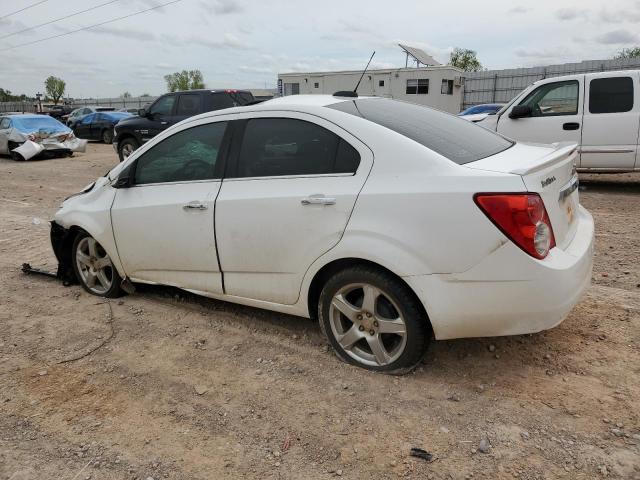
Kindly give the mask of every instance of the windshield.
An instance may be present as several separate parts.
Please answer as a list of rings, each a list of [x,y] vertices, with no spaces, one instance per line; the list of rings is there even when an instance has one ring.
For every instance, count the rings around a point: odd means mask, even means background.
[[[495,133],[453,115],[423,106],[384,98],[367,98],[333,104],[327,107],[360,117],[385,127],[417,142],[458,164],[473,162],[500,152],[512,146],[512,142]]]
[[[51,132],[70,132],[71,130],[58,121],[51,117],[47,116],[43,116],[39,117],[12,117],[12,123],[15,128],[21,132],[28,133],[40,130],[43,130]]]
[[[476,105],[469,108],[458,114],[462,116],[467,115],[487,113],[495,113],[499,111],[504,105]]]

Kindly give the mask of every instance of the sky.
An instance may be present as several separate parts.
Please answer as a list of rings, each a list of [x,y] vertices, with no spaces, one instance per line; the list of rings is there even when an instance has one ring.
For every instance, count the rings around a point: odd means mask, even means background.
[[[579,0],[497,1],[457,0],[453,2],[357,0],[185,0],[110,23],[104,22],[164,4],[171,0],[114,0],[103,6],[108,0],[48,0],[18,13],[11,13],[39,2],[35,0],[0,0],[0,88],[30,95],[44,91],[44,79],[50,75],[65,79],[67,86],[66,95],[75,98],[116,97],[127,91],[135,96],[145,93],[156,95],[166,92],[163,75],[185,69],[200,69],[208,88],[275,88],[278,72],[362,69],[372,52],[376,52],[371,68],[404,67],[405,56],[396,44],[403,43],[423,49],[445,64],[453,47],[474,49],[483,66],[489,69],[511,68],[610,58],[622,48],[640,45],[640,0]],[[24,32],[17,32],[93,7],[98,8]],[[99,23],[103,24],[75,33],[66,33]]]

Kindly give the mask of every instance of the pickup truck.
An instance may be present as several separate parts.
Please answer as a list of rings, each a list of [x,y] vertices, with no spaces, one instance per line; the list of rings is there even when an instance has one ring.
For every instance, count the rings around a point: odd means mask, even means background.
[[[150,107],[137,110],[139,115],[119,121],[114,129],[113,145],[119,156],[121,162],[141,145],[172,125],[189,117],[206,112],[237,106],[241,106],[256,102],[250,91],[236,90],[214,90],[202,89],[167,93],[156,99]]]
[[[640,126],[640,92],[640,70],[625,70],[571,75],[540,80],[529,86],[495,115],[491,115],[476,124],[518,141],[541,143],[572,142],[579,144],[579,152],[575,165],[578,171],[606,173],[640,171],[640,157],[638,145]]]

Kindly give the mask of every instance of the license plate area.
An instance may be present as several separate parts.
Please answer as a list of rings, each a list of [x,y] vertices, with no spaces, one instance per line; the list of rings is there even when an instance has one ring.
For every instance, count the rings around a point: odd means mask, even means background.
[[[559,204],[565,213],[569,225],[571,225],[575,219],[576,214],[578,207],[578,192],[579,182],[577,174],[574,174],[569,182],[563,186],[559,192]]]

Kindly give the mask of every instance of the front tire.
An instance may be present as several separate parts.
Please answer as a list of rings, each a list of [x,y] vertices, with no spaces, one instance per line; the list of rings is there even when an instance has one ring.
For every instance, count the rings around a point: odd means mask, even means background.
[[[9,142],[8,145],[9,154],[12,160],[17,161],[23,161],[25,160],[23,156],[20,153],[12,151],[15,148],[17,148],[21,145],[13,142]]]
[[[367,266],[357,266],[340,271],[327,281],[320,295],[318,309],[320,326],[339,357],[349,363],[370,370],[393,374],[404,374],[415,368],[425,354],[430,337],[429,324],[417,299],[407,286],[394,276],[381,270]]]
[[[110,298],[114,298],[119,296],[123,293],[120,287],[122,280],[108,254],[98,242],[86,232],[82,232],[76,238],[72,247],[72,263],[75,274],[82,287],[88,292],[94,295]]]
[[[121,162],[127,159],[129,155],[135,151],[139,146],[138,142],[133,138],[126,138],[119,143],[118,150],[119,157]]]

